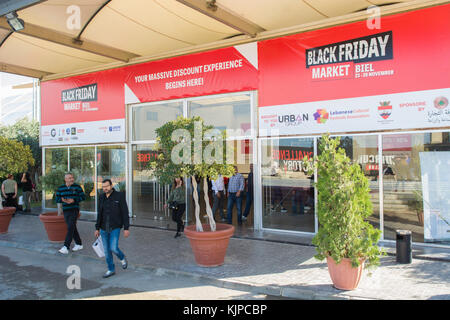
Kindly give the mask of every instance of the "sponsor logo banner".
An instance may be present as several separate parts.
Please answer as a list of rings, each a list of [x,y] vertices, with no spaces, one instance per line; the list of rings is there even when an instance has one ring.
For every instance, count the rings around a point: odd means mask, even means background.
[[[325,101],[301,103],[259,108],[259,136],[310,134],[356,132],[407,129],[445,127],[450,127],[450,106],[444,102],[450,95],[450,88],[442,89],[412,92]]]
[[[118,120],[100,121],[77,123],[67,125],[67,124],[44,126],[41,127],[41,145],[46,146],[82,144],[87,144],[98,143],[100,140],[102,143],[121,142],[126,142],[125,137],[125,119],[116,119]]]

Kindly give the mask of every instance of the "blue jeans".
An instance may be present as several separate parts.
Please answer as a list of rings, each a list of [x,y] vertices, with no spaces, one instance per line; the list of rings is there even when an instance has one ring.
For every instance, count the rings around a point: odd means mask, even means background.
[[[114,272],[115,270],[115,266],[113,261],[113,257],[112,252],[122,261],[125,257],[122,251],[118,247],[120,232],[121,228],[117,228],[108,233],[100,228],[100,234],[102,238],[105,256],[109,271]]]
[[[227,206],[227,219],[228,224],[232,224],[232,213],[234,205],[234,203],[236,203],[238,216],[238,223],[242,223],[242,209],[241,211],[242,203],[242,191],[240,197],[236,197],[236,193],[232,193],[230,192],[229,194]]]

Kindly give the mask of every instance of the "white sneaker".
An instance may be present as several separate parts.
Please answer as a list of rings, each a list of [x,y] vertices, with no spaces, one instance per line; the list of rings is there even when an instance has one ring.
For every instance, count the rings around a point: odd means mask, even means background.
[[[63,246],[59,251],[59,253],[64,254],[68,254],[69,252],[66,246]]]
[[[84,248],[83,247],[82,245],[77,245],[77,244],[73,247],[72,251],[78,251]]]

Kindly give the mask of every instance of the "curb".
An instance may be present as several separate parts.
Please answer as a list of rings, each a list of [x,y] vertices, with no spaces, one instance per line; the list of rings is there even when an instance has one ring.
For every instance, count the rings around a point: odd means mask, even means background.
[[[272,296],[305,300],[377,300],[379,299],[363,298],[352,296],[348,296],[342,293],[333,294],[307,289],[303,289],[273,285],[263,285],[246,282],[241,282],[234,280],[226,280],[194,273],[187,272],[165,268],[148,265],[132,264],[128,263],[128,268],[140,271],[149,271],[158,276],[169,276],[179,278],[188,278],[200,282],[202,282],[224,288],[244,291]],[[37,252],[43,254],[65,257],[55,249],[43,248],[38,248],[34,245],[30,244],[0,240],[0,247],[5,247],[21,249]],[[97,261],[99,259],[78,252],[77,255]]]

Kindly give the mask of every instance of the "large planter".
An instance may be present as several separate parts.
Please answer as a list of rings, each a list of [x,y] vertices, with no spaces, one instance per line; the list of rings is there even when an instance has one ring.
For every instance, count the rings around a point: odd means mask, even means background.
[[[16,208],[14,207],[4,207],[4,208],[0,210],[0,234],[3,234],[8,232],[8,228],[12,217],[16,210]]]
[[[327,257],[328,270],[333,283],[334,287],[341,290],[353,290],[357,288],[362,276],[364,264],[364,260],[357,269],[351,266],[351,260],[347,258],[343,258],[339,264],[336,264],[334,260],[330,257]]]
[[[223,265],[229,241],[234,232],[234,226],[226,224],[216,224],[216,231],[211,233],[210,224],[203,224],[203,228],[204,232],[196,232],[196,225],[191,225],[185,228],[184,232],[187,238],[189,239],[195,258],[197,264],[204,267],[213,267]]]
[[[67,232],[67,227],[66,223],[64,219],[64,215],[58,215],[58,211],[53,212],[49,212],[40,214],[39,218],[43,223],[47,233],[48,239],[52,242],[64,242]],[[81,216],[78,214],[78,218]]]

